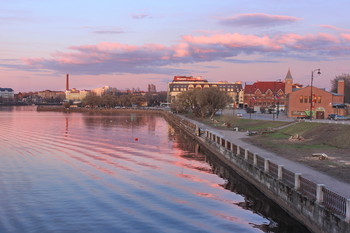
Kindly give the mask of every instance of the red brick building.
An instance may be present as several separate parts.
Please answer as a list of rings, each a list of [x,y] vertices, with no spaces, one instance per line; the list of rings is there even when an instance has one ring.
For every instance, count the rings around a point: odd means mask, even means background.
[[[291,93],[288,94],[286,101],[287,111],[288,117],[305,117],[310,115],[310,108],[312,108],[312,118],[320,119],[324,119],[330,114],[334,113],[342,115],[344,110],[335,108],[337,106],[344,104],[344,81],[340,80],[338,83],[338,93],[333,93],[316,87],[312,87],[312,98],[311,95],[311,86],[306,87],[297,89],[293,89]]]
[[[297,84],[293,84],[293,79],[290,70],[288,70],[287,74],[284,81],[259,81],[252,84],[246,84],[244,91],[244,103],[245,107],[249,107],[249,106],[257,108],[257,107],[268,108],[273,108],[278,105],[278,109],[282,110],[285,108],[286,94],[291,93],[293,88],[302,87]]]

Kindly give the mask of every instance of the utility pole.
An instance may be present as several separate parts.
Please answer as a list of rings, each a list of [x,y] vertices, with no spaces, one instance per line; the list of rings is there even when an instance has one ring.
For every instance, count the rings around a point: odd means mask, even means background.
[[[320,75],[321,74],[320,69],[316,69],[311,72],[311,76],[310,95],[309,102],[310,100],[310,121],[312,121],[313,115],[313,81],[314,73],[316,70],[318,75]]]

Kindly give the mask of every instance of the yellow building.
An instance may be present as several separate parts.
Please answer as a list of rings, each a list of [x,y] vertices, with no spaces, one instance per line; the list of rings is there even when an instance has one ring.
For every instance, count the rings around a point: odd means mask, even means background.
[[[172,82],[168,83],[168,88],[167,93],[168,97],[168,103],[172,103],[176,100],[176,96],[181,93],[189,90],[197,88],[201,89],[204,88],[217,87],[221,91],[226,92],[231,98],[230,102],[234,104],[237,108],[239,105],[243,105],[244,94],[241,82],[230,83],[226,81],[214,82],[209,82],[201,77],[185,76],[175,76]]]
[[[66,100],[79,101],[83,100],[87,95],[91,93],[91,91],[89,90],[76,90],[74,87],[73,89],[67,90],[65,92],[66,96]]]

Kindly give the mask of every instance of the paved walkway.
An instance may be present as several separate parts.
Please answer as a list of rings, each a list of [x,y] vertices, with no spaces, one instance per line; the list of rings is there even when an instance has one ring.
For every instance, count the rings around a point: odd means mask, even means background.
[[[223,130],[217,129],[196,121],[182,116],[184,118],[196,124],[203,130],[209,130],[221,137],[222,137],[241,147],[259,155],[259,156],[270,159],[270,161],[276,163],[274,164],[283,165],[287,169],[295,173],[302,173],[302,176],[318,184],[324,184],[326,188],[332,191],[337,193],[342,196],[350,199],[350,184],[343,182],[324,173],[318,171],[303,164],[286,159],[268,151],[241,140],[248,137],[246,132],[240,132],[229,130]]]

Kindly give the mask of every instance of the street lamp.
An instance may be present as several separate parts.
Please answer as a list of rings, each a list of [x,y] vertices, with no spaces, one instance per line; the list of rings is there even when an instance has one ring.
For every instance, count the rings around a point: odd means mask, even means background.
[[[312,111],[313,105],[313,78],[314,72],[318,71],[317,72],[318,76],[319,75],[321,74],[320,69],[316,69],[312,71],[311,74],[311,82],[310,97],[309,102],[310,100],[310,120],[311,122],[313,115],[312,117],[313,113]]]

